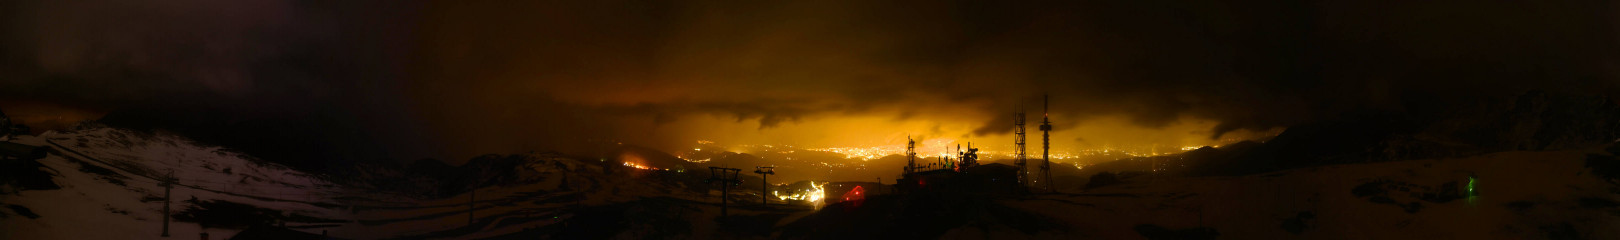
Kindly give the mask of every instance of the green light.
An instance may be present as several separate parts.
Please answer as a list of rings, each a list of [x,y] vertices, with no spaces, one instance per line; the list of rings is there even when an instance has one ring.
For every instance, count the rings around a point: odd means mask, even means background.
[[[1478,198],[1478,194],[1475,190],[1475,186],[1476,178],[1473,176],[1469,176],[1469,181],[1465,189],[1466,192],[1464,197],[1465,197],[1468,206],[1472,206],[1476,205]]]
[[[1475,192],[1475,183],[1476,179],[1473,177],[1469,177],[1469,181],[1467,186],[1466,188],[1467,196],[1478,196]]]

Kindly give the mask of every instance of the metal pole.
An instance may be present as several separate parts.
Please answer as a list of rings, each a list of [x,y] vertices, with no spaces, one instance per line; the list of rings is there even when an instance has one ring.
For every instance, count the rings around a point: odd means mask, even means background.
[[[173,170],[171,168],[165,177],[163,186],[165,187],[165,191],[164,210],[161,237],[169,237],[169,225],[171,212],[170,210],[172,187],[174,184]]]
[[[769,195],[767,194],[768,190],[768,175],[763,175],[762,173],[762,205],[768,205],[768,199]]]
[[[774,173],[773,167],[756,166],[756,170],[755,173],[761,174],[762,178],[762,205],[768,205],[768,199],[769,195],[766,195],[769,193],[768,184],[768,175],[773,175]]]
[[[730,183],[728,182],[723,182],[722,185],[722,197],[721,195],[722,203],[722,215],[723,217],[728,216],[727,211],[727,199],[729,188]]]
[[[706,182],[711,182],[719,181],[722,185],[722,216],[727,216],[727,197],[729,194],[729,184],[741,184],[737,179],[737,175],[740,171],[740,169],[732,168],[714,167],[710,167],[711,171],[711,178],[706,180]]]

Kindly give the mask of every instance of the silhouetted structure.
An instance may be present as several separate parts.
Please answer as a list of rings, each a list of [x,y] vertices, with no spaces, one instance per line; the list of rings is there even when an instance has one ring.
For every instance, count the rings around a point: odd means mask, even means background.
[[[906,153],[907,157],[907,164],[903,171],[903,174],[910,174],[915,173],[916,169],[916,161],[915,141],[908,136],[908,140]]]
[[[968,149],[965,153],[960,150],[961,146],[958,145],[958,161],[953,163],[952,169],[958,171],[962,171],[967,168],[972,167],[977,165],[978,154],[977,156],[978,149],[972,147],[970,142],[968,145]]]
[[[1043,131],[1043,162],[1041,168],[1041,174],[1045,183],[1046,192],[1055,192],[1055,189],[1051,175],[1050,168],[1049,152],[1050,146],[1050,132],[1052,129],[1049,119],[1049,96],[1043,96],[1043,121],[1040,130]]]
[[[1014,164],[1017,168],[1017,180],[1020,186],[1027,186],[1030,184],[1027,167],[1027,160],[1025,148],[1026,140],[1025,121],[1026,115],[1020,106],[1017,111],[1013,114],[1015,129],[1015,157]]]
[[[756,171],[754,173],[761,174],[762,182],[762,190],[761,194],[762,198],[762,205],[768,205],[769,192],[768,175],[774,175],[773,167],[768,167],[756,166]]]
[[[737,179],[737,175],[740,171],[740,169],[733,168],[709,167],[711,171],[711,177],[704,182],[720,182],[722,187],[722,193],[721,197],[722,203],[722,216],[727,216],[727,199],[729,195],[729,186],[736,185],[740,185],[740,181]]]
[[[164,205],[163,209],[164,213],[162,225],[161,237],[166,237],[170,236],[169,231],[170,216],[172,216],[170,204],[171,206],[172,189],[177,179],[174,176],[173,169],[170,169],[164,178],[164,181],[161,185],[165,188]]]
[[[944,161],[954,166],[939,169],[906,173],[896,182],[896,190],[900,193],[935,192],[947,192],[981,194],[1005,194],[1025,192],[1023,187],[1019,181],[1019,167],[996,163],[981,165],[977,163],[979,149],[971,147],[970,142],[967,151],[961,151],[959,144],[957,159],[953,161]]]
[[[1017,179],[1018,167],[997,163],[966,167],[961,171],[956,171],[952,169],[941,169],[907,174],[897,181],[896,188],[902,193],[938,192],[976,194],[1013,194],[1022,192],[1022,188]]]

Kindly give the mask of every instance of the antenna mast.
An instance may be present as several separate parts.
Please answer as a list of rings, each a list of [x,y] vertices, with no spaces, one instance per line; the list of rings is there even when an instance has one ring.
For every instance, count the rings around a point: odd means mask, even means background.
[[[915,141],[908,136],[908,142],[906,152],[908,165],[904,168],[904,173],[909,175],[915,172],[915,162],[917,154],[915,150]]]
[[[1052,129],[1049,119],[1049,96],[1043,95],[1043,121],[1040,130],[1043,131],[1043,162],[1040,170],[1042,176],[1046,183],[1045,186],[1047,192],[1055,192],[1055,189],[1053,185],[1050,170],[1050,159],[1049,155],[1050,143],[1050,132]]]
[[[1017,181],[1020,186],[1026,188],[1032,183],[1028,177],[1027,158],[1025,149],[1026,143],[1026,132],[1025,123],[1026,115],[1021,106],[1015,106],[1015,113],[1013,114],[1015,129],[1015,149],[1015,159],[1014,163],[1017,168]]]

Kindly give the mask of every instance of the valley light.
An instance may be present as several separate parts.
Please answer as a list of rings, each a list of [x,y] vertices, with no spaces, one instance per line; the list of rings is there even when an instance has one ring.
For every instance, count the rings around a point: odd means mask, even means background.
[[[811,202],[819,202],[824,196],[824,188],[821,186],[826,184],[817,185],[811,180],[811,185],[814,190],[807,193],[807,200]]]
[[[635,168],[640,169],[649,169],[658,170],[658,168],[653,168],[646,166],[632,163],[628,162],[624,162],[623,165],[626,166]]]

